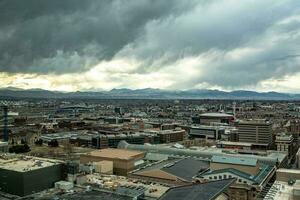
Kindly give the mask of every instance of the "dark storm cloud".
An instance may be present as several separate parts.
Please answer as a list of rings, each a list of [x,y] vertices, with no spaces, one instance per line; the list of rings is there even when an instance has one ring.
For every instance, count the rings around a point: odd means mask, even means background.
[[[277,78],[300,72],[300,65],[298,57],[292,56],[300,53],[298,45],[300,42],[300,16],[299,1],[294,0],[280,1],[267,0],[263,1],[243,1],[243,2],[232,0],[219,0],[204,6],[200,4],[192,11],[184,15],[170,17],[162,21],[158,20],[147,24],[145,33],[131,46],[122,52],[121,55],[134,55],[145,61],[141,67],[136,70],[140,73],[147,73],[158,70],[165,65],[170,65],[175,61],[182,58],[191,56],[195,57],[199,56],[207,61],[206,65],[199,65],[199,73],[197,78],[188,79],[183,82],[179,82],[172,86],[175,88],[190,88],[202,83],[207,83],[214,86],[216,85],[225,88],[237,88],[250,85],[254,86],[261,81],[272,78]],[[246,49],[253,49],[238,58],[232,58],[230,54],[236,54]]]
[[[103,59],[110,59],[120,50],[135,39],[149,20],[160,19],[172,14],[176,15],[186,11],[193,5],[193,2],[183,4],[179,1],[141,0],[132,0],[128,1],[114,0],[83,0],[48,0],[44,1],[36,0],[28,0],[24,1],[16,0],[2,0],[0,3],[0,71],[17,72],[60,73],[84,70]]]
[[[130,0],[124,1],[118,0],[0,0],[0,72],[15,72],[47,74],[52,73],[61,74],[85,71],[104,60],[108,61],[112,59],[135,58],[140,64],[138,68],[126,73],[145,75],[170,69],[169,73],[177,75],[180,70],[171,67],[184,58],[201,58],[205,64],[200,63],[193,76],[172,85],[171,88],[190,88],[203,83],[207,85],[220,86],[224,88],[233,88],[254,85],[261,81],[272,78],[278,78],[300,72],[299,58],[300,28],[300,15],[299,0],[283,0],[279,1],[269,0],[189,0],[185,1],[179,0]]]

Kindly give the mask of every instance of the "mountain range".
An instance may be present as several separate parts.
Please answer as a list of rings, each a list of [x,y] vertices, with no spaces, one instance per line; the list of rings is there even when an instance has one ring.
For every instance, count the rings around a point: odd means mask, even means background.
[[[142,89],[136,89],[136,90],[124,88],[120,89],[113,89],[109,91],[102,91],[98,92],[86,91],[69,92],[53,91],[38,89],[30,89],[26,90],[18,88],[9,87],[5,88],[0,88],[0,98],[4,99],[9,98],[18,98],[16,99],[25,98],[33,98],[40,99],[38,98],[61,99],[127,99],[230,99],[253,100],[300,100],[300,94],[283,93],[275,92],[259,92],[242,90],[238,90],[229,92],[217,90],[194,89],[190,90],[165,90],[148,88]]]

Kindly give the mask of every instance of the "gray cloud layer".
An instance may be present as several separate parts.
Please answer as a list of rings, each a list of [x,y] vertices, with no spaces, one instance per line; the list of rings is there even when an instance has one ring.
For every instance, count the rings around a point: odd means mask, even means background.
[[[145,0],[125,1],[117,0],[113,1],[107,0],[100,1],[96,0],[63,0],[51,0],[47,1],[33,0],[20,1],[18,0],[5,0],[0,2],[0,25],[1,29],[0,40],[0,70],[12,72],[36,72],[43,73],[54,72],[58,73],[71,72],[79,70],[84,70],[102,59],[110,59],[120,50],[128,44],[134,41],[137,36],[141,33],[145,24],[150,20],[159,19],[172,14],[178,15],[187,9],[192,6],[192,2],[187,4],[182,4],[180,0],[174,1]]]
[[[196,78],[173,85],[174,88],[188,88],[204,82],[213,85],[229,87],[253,85],[262,80],[270,78],[279,78],[293,73],[300,72],[299,51],[300,37],[299,0],[284,0],[280,1],[268,0],[214,0],[208,1],[190,0],[186,1],[178,0],[165,1],[159,0],[130,0],[126,1],[118,0],[48,0],[44,1],[36,0],[0,0],[0,71],[12,73],[17,72],[47,74],[52,73],[59,74],[85,71],[101,61],[125,57],[133,57],[142,63],[134,73],[145,74],[160,70],[185,57],[200,57],[206,60],[206,66],[199,66],[201,72]],[[241,51],[243,56],[236,57]]]

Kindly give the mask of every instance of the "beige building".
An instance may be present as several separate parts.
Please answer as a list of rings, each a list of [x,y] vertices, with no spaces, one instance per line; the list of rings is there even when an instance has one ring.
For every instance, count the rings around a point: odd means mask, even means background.
[[[104,161],[94,162],[93,164],[95,168],[95,172],[103,174],[113,174],[113,163],[114,162],[110,161],[102,160]]]
[[[273,145],[273,140],[272,123],[269,122],[264,120],[251,120],[247,121],[240,121],[236,122],[236,126],[238,130],[238,134],[239,142],[243,142],[254,143],[261,147],[266,146],[266,148],[271,148],[269,147]]]
[[[80,156],[80,163],[84,164],[92,162],[107,161],[112,161],[113,163],[113,170],[114,174],[121,175],[127,175],[130,171],[134,170],[137,166],[143,162],[142,158],[143,159],[145,155],[143,152],[127,150],[119,149],[101,149],[103,150],[98,150],[87,153]]]
[[[281,151],[289,153],[288,154],[289,158],[293,156],[294,155],[293,140],[294,140],[292,135],[288,135],[284,133],[282,133],[276,136],[275,144],[277,149],[277,151]]]
[[[289,169],[281,168],[276,170],[276,180],[279,181],[287,182],[291,180],[300,180],[300,170],[293,169]]]

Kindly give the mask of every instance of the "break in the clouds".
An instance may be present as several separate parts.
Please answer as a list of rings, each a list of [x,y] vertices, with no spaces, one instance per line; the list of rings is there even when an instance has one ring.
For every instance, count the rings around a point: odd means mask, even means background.
[[[209,0],[174,0],[170,1],[152,0],[130,0],[126,1],[118,0],[48,0],[44,1],[36,0],[0,0],[0,83],[5,86],[11,86],[27,88],[34,87],[64,90],[108,89],[121,87],[136,88],[150,87],[170,89],[180,89],[201,88],[277,90],[292,92],[300,92],[300,86],[297,81],[300,76],[300,0],[283,0],[279,1],[269,0]]]

